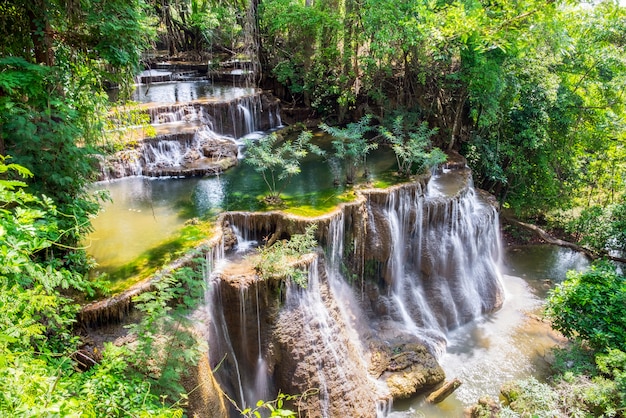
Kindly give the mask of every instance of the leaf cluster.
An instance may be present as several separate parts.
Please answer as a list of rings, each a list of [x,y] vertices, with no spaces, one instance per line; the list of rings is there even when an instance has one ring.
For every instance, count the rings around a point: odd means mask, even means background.
[[[274,243],[270,246],[264,246],[259,248],[254,256],[254,267],[260,277],[264,279],[275,278],[289,278],[301,287],[306,288],[308,281],[308,272],[300,267],[296,266],[299,259],[306,254],[313,252],[317,246],[317,242],[315,238],[315,232],[317,229],[317,224],[312,224],[308,226],[303,234],[293,234],[289,240],[280,240]]]
[[[332,142],[334,153],[331,158],[336,160],[343,164],[346,175],[346,183],[351,184],[355,183],[356,177],[357,169],[361,167],[366,167],[367,155],[373,150],[378,149],[378,143],[368,140],[366,134],[373,131],[375,127],[371,126],[372,116],[373,115],[369,114],[364,116],[357,122],[347,124],[344,128],[330,126],[325,123],[320,124],[318,127],[335,138]]]
[[[423,122],[416,127],[406,125],[403,116],[399,115],[393,120],[391,130],[383,126],[379,128],[381,134],[391,145],[396,156],[399,173],[404,176],[409,176],[416,172],[418,173],[442,163],[447,159],[446,155],[438,148],[432,148],[431,137],[436,134],[437,128],[430,129],[427,122]]]
[[[101,361],[86,372],[80,372],[74,356],[78,352],[79,338],[72,332],[79,306],[67,295],[75,292],[86,293],[93,291],[92,286],[85,276],[65,267],[63,262],[53,257],[40,257],[35,255],[58,244],[53,240],[62,233],[55,215],[56,208],[50,199],[40,198],[30,193],[23,182],[6,178],[11,174],[28,177],[31,173],[25,168],[13,163],[7,164],[5,156],[0,156],[0,173],[5,174],[0,179],[0,411],[8,416],[122,416],[146,414],[157,416],[181,416],[182,409],[163,404],[152,383],[138,372],[133,373],[130,367],[132,354],[127,348],[108,346]]]
[[[262,177],[269,190],[269,197],[274,200],[280,201],[280,195],[293,176],[300,174],[301,170],[300,166],[302,161],[310,152],[320,155],[324,152],[316,145],[311,143],[312,134],[306,130],[301,132],[297,138],[284,140],[274,132],[256,141],[246,140],[246,163],[251,165]]]
[[[296,395],[288,395],[280,392],[275,400],[267,401],[259,400],[254,408],[249,407],[240,412],[242,416],[252,418],[259,418],[267,416],[268,411],[271,417],[295,418],[297,415],[293,410],[286,409],[284,403],[296,400],[300,397]]]
[[[601,352],[610,349],[618,349],[626,352],[626,312],[624,308],[626,304],[626,278],[618,274],[614,265],[607,263],[601,263],[591,267],[587,272],[569,272],[566,280],[551,291],[546,306],[546,316],[551,319],[554,328],[562,332],[565,336],[586,342],[594,349]]]

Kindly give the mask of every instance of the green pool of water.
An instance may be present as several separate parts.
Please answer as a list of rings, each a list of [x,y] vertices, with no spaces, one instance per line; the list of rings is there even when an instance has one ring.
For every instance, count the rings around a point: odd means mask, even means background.
[[[93,185],[94,190],[108,190],[112,201],[104,204],[101,212],[93,221],[94,231],[88,238],[89,252],[99,264],[98,271],[110,274],[113,281],[124,280],[130,276],[145,273],[159,264],[160,257],[175,257],[177,251],[183,251],[192,242],[190,236],[198,235],[184,228],[185,222],[197,218],[210,223],[216,216],[225,211],[261,211],[275,209],[264,204],[262,198],[268,192],[261,175],[245,162],[245,157],[239,164],[220,176],[200,178],[152,178],[132,177]],[[284,204],[279,210],[302,216],[318,216],[331,210],[341,203],[351,201],[355,196],[353,188],[335,182],[337,177],[342,181],[345,177],[342,170],[320,156],[310,155],[302,162],[302,172],[297,176],[293,177],[282,193]],[[360,172],[358,186],[366,184],[376,187],[384,187],[399,181],[394,175],[397,166],[392,149],[382,147],[368,155],[369,176],[365,179]],[[330,137],[318,134],[315,141],[323,148],[330,149]],[[179,241],[189,244],[181,245]]]

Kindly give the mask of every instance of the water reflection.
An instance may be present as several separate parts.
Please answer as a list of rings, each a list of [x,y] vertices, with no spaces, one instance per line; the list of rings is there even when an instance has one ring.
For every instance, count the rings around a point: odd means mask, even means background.
[[[199,179],[170,179],[166,181],[135,177],[131,177],[120,181],[104,182],[93,185],[94,190],[107,190],[113,202],[108,202],[103,205],[100,213],[93,221],[94,232],[88,237],[88,252],[93,256],[102,268],[109,268],[125,264],[147,249],[156,246],[179,229],[181,225],[195,213],[190,197]]]
[[[144,103],[182,103],[209,98],[216,101],[229,101],[239,97],[250,95],[255,92],[255,88],[223,85],[216,85],[206,80],[198,81],[182,81],[145,84],[138,85],[133,95],[133,100]]]

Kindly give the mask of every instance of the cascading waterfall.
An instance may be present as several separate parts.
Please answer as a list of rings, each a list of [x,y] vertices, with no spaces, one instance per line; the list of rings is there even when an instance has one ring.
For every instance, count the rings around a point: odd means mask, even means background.
[[[414,190],[395,189],[388,195],[385,213],[389,223],[392,245],[387,269],[390,279],[389,294],[391,308],[397,321],[403,324],[407,331],[415,333],[437,354],[441,355],[445,349],[447,331],[499,307],[502,291],[499,269],[500,250],[497,212],[492,206],[480,201],[471,185],[451,196],[436,190],[437,184],[446,182],[446,177],[458,174],[442,173],[431,180],[425,192],[419,187]]]
[[[243,129],[242,133],[245,132],[242,136],[246,134],[251,133],[255,130],[255,123],[249,108],[241,104],[240,103],[237,107],[242,116],[243,122]]]
[[[241,257],[261,237],[274,233],[280,239],[303,229],[307,222],[302,219],[286,220],[278,213],[258,214],[232,212],[223,219],[237,238],[229,266],[213,273],[208,301],[210,308],[209,344],[212,362],[220,365],[216,374],[224,389],[241,407],[274,398],[277,389],[287,393],[309,393],[312,388],[318,391],[299,406],[305,415],[319,417],[353,416],[358,417],[382,417],[389,413],[394,396],[409,396],[418,389],[410,379],[415,375],[423,388],[443,380],[435,359],[424,347],[439,357],[444,351],[447,331],[499,307],[503,300],[498,267],[499,247],[497,211],[472,189],[469,171],[458,170],[453,173],[444,172],[433,177],[427,186],[417,183],[395,187],[384,191],[366,191],[362,200],[346,205],[336,212],[319,220],[322,229],[317,231],[327,252],[308,259],[308,283],[304,289],[286,279],[260,280],[251,268],[234,267],[246,262]],[[370,274],[379,274],[378,284],[371,276],[362,276],[360,286],[355,280],[366,265]],[[373,241],[367,238],[371,233],[386,237]],[[404,387],[403,379],[408,379],[408,393]],[[382,267],[377,270],[370,268],[377,263]],[[397,357],[406,361],[399,366]]]
[[[161,97],[157,90],[161,87],[167,90],[162,94],[170,101],[147,103],[142,105],[157,133],[156,137],[143,139],[140,147],[130,150],[125,150],[108,158],[101,163],[101,181],[132,175],[163,176],[186,176],[216,174],[236,164],[239,153],[240,139],[245,136],[278,128],[281,124],[279,101],[257,89],[230,87],[231,93],[224,87],[215,90],[207,89],[205,83],[198,86],[201,91],[190,89],[184,96],[192,101],[178,103],[177,94],[171,95],[169,91],[171,82],[164,86],[156,85],[150,89],[155,98]],[[230,159],[228,164],[218,162],[223,155]],[[201,142],[194,137],[201,132],[205,137]],[[210,141],[215,144],[207,148],[202,145]]]
[[[148,108],[147,112],[150,117],[150,123],[154,125],[169,124],[185,122],[199,122],[204,125],[211,125],[213,130],[218,134],[232,137],[237,139],[253,132],[274,129],[280,126],[281,121],[278,103],[269,103],[265,104],[261,90],[251,94],[229,99],[229,101],[212,101],[199,100],[188,103],[181,103],[155,106]]]
[[[142,144],[141,152],[147,169],[152,170],[161,167],[179,167],[183,164],[184,158],[190,147],[186,146],[177,141],[167,140],[163,140],[155,143],[150,142]]]

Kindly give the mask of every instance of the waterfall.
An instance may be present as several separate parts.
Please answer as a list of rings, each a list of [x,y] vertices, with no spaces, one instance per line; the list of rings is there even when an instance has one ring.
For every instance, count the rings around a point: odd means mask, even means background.
[[[500,249],[497,212],[492,206],[482,202],[477,196],[471,185],[460,190],[454,189],[455,195],[447,195],[445,189],[447,177],[458,174],[443,173],[432,179],[424,192],[420,187],[412,190],[402,188],[393,190],[388,196],[385,209],[391,236],[391,250],[387,267],[390,283],[388,294],[391,309],[394,313],[394,319],[403,324],[406,330],[416,334],[437,354],[441,355],[445,349],[446,332],[500,306],[502,291],[499,271]]]
[[[264,214],[232,212],[222,217],[238,240],[228,258],[230,266],[213,272],[207,304],[210,308],[209,344],[212,362],[220,365],[216,374],[224,389],[242,407],[275,397],[278,390],[291,394],[315,393],[298,405],[304,415],[322,416],[384,417],[388,414],[395,397],[406,397],[444,380],[443,371],[435,359],[444,353],[448,331],[499,307],[502,302],[499,268],[500,248],[497,211],[472,187],[469,170],[437,173],[427,184],[419,182],[397,186],[386,190],[368,190],[354,202],[346,204],[333,213],[313,221],[273,212]],[[242,257],[262,237],[275,234],[281,239],[302,231],[309,222],[318,222],[318,238],[326,253],[308,259],[307,285],[303,289],[286,278],[260,279]],[[399,365],[396,358],[406,359]]]
[[[237,108],[239,112],[243,117],[243,129],[238,137],[240,137],[250,133],[254,131],[256,125],[249,108],[241,104],[237,104]],[[233,125],[236,126],[234,121]]]
[[[238,148],[232,148],[227,144],[219,149],[215,146],[202,148],[202,141],[197,140],[197,133],[204,133],[204,141],[232,142],[237,145],[242,145],[241,138],[259,134],[280,127],[282,123],[280,117],[280,101],[259,89],[218,86],[201,83],[178,82],[159,84],[151,87],[149,96],[144,92],[144,102],[139,110],[146,113],[157,133],[156,137],[143,138],[140,147],[130,150],[125,150],[108,157],[101,162],[101,180],[124,177],[130,175],[165,176],[187,176],[217,174],[237,163],[237,158],[241,156]],[[225,156],[233,159],[226,164],[221,158]],[[134,153],[131,159],[128,153]],[[177,86],[181,86],[180,92]]]
[[[278,102],[265,100],[262,92],[260,90],[251,94],[230,98],[226,101],[212,100],[196,100],[186,103],[164,104],[156,104],[146,110],[150,118],[150,123],[156,126],[165,125],[179,125],[192,122],[199,123],[203,126],[208,124],[217,134],[224,135],[237,139],[253,132],[270,130],[281,126],[281,121]]]
[[[347,293],[336,293],[340,290],[331,283],[336,280],[327,274],[328,269],[324,268],[316,257],[309,267],[307,287],[303,289],[294,284],[288,284],[285,305],[281,310],[277,327],[282,349],[290,354],[291,359],[284,359],[283,369],[280,381],[289,380],[292,384],[306,377],[306,381],[298,384],[297,388],[302,392],[313,386],[319,390],[311,407],[315,416],[332,417],[351,412],[353,416],[366,416],[374,410],[379,393],[379,389],[367,373],[366,358],[356,329],[346,312],[354,313]],[[337,226],[342,223],[338,219]]]
[[[178,141],[164,140],[154,143],[150,142],[142,144],[142,154],[144,159],[145,165],[148,169],[153,169],[161,167],[180,167],[183,163],[186,152],[186,147]]]

